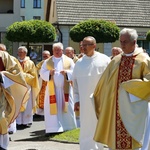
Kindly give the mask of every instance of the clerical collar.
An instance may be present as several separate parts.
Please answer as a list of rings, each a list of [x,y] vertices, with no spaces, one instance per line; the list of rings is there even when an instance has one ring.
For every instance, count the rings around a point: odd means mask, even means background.
[[[133,52],[129,54],[126,54],[124,53],[125,56],[132,56],[134,52]]]
[[[56,57],[54,56],[53,58],[58,60],[63,58],[61,57],[63,56],[60,57]]]
[[[19,62],[23,62],[25,59],[26,58],[22,59],[18,58]]]

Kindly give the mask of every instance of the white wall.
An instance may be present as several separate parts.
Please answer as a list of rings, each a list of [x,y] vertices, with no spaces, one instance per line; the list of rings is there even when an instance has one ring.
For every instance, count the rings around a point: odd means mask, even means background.
[[[108,55],[106,56],[111,56],[112,43],[104,43],[104,54]]]
[[[41,8],[33,8],[33,0],[26,0],[25,3],[25,8],[20,8],[20,16],[25,16],[25,20],[29,20],[33,19],[33,16],[41,16],[41,20],[44,20],[44,0],[41,0]]]

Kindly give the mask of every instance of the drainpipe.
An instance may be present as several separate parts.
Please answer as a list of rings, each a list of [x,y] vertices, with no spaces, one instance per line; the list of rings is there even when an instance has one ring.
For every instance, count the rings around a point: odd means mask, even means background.
[[[59,27],[59,23],[57,22],[53,23],[53,24],[56,28],[58,31],[60,35],[59,38],[59,40],[62,44],[63,38],[63,36],[61,31]]]

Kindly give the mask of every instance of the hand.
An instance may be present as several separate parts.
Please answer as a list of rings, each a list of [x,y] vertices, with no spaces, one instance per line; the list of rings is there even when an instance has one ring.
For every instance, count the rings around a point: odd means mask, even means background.
[[[79,111],[80,107],[80,103],[78,102],[77,101],[74,105],[74,111]]]
[[[66,75],[67,72],[64,70],[63,70],[59,72],[63,75]]]
[[[55,72],[55,69],[51,69],[53,70],[50,70],[50,75],[53,76]]]

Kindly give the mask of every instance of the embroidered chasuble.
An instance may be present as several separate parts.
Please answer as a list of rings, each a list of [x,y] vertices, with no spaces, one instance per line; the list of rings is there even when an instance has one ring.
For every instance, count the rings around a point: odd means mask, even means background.
[[[93,95],[95,106],[95,110],[98,121],[94,137],[95,141],[106,144],[110,148],[113,150],[131,150],[142,147],[144,143],[145,138],[147,129],[148,129],[148,125],[147,118],[149,118],[148,111],[148,102],[150,99],[150,93],[149,89],[150,85],[150,58],[144,54],[142,49],[138,48],[134,51],[132,56],[126,56],[122,54],[117,55],[110,63],[104,72],[96,87]],[[137,102],[131,102],[129,95],[131,94],[139,99]],[[122,95],[122,91],[124,91],[125,95]],[[128,111],[125,113],[123,112]]]
[[[39,93],[38,100],[38,107],[42,109],[44,109],[44,100],[45,92],[47,84],[47,82],[43,80],[42,79],[42,84],[41,89]]]
[[[121,119],[119,111],[118,100],[118,93],[117,93],[116,102],[116,149],[132,149],[132,138],[127,131],[124,126]],[[134,63],[134,60],[135,56],[131,56],[129,57],[123,56],[121,60],[120,67],[119,65],[118,81],[117,86],[117,90],[118,92],[118,90],[120,83],[125,82],[123,81],[127,81],[131,79],[132,79],[132,71]]]
[[[37,108],[44,109],[44,98],[47,84],[47,81],[42,80],[40,76],[39,77],[39,79],[40,91],[37,98]],[[44,61],[43,59],[42,61],[37,64],[36,67],[38,74],[39,74],[39,70],[40,70],[42,65]]]

